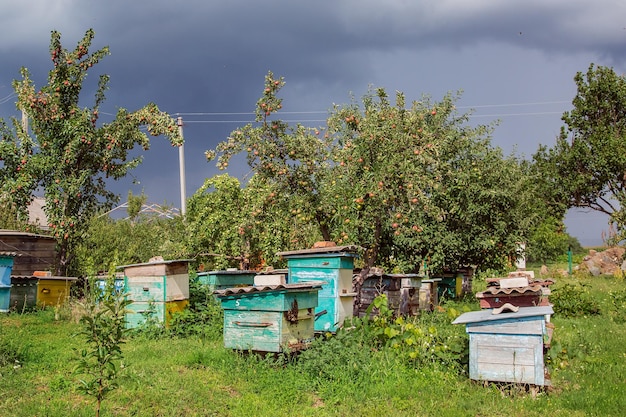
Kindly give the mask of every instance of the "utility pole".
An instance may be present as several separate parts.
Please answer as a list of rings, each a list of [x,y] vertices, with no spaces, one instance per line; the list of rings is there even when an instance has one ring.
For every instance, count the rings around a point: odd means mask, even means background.
[[[179,147],[179,161],[180,183],[181,209],[181,215],[185,216],[186,212],[186,193],[185,170],[184,147],[184,140]],[[180,136],[184,139],[183,133],[183,124],[182,117],[179,116],[177,119],[177,123],[179,131]]]

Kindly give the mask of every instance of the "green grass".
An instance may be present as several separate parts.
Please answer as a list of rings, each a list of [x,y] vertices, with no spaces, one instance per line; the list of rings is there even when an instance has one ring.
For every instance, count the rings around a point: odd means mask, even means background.
[[[569,283],[584,281],[590,294],[600,304],[600,314],[571,318],[556,313],[552,320],[556,327],[553,348],[548,359],[553,387],[535,394],[522,388],[470,381],[465,373],[434,363],[412,366],[388,348],[369,349],[367,337],[356,337],[339,340],[325,340],[299,357],[262,358],[252,354],[242,354],[223,348],[220,337],[201,336],[148,338],[133,337],[124,346],[124,369],[119,388],[103,401],[103,416],[433,416],[621,416],[626,406],[626,324],[612,319],[615,306],[609,295],[610,291],[626,291],[626,282],[610,277],[566,277],[557,279],[554,290]],[[81,347],[81,337],[73,337],[80,326],[67,317],[55,322],[53,311],[0,316],[0,416],[94,416],[94,402],[77,391],[77,377],[73,374],[75,349]],[[443,333],[459,330],[440,319],[437,323]],[[466,306],[476,309],[478,304],[470,298]]]

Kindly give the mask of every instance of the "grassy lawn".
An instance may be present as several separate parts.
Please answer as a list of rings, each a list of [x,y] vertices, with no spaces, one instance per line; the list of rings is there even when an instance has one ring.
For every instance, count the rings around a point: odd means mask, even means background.
[[[400,358],[390,349],[368,349],[351,339],[324,340],[299,358],[267,357],[239,353],[223,348],[220,337],[146,337],[134,336],[123,346],[124,366],[119,388],[103,401],[103,416],[547,416],[621,416],[626,408],[626,310],[626,282],[612,277],[567,277],[559,278],[553,290],[556,295],[560,288],[577,288],[584,292],[583,300],[598,303],[600,314],[572,316],[556,313],[552,320],[556,327],[549,362],[553,387],[535,394],[522,388],[470,381],[462,368],[447,367],[436,361],[414,365]],[[81,347],[82,339],[74,336],[80,326],[66,314],[56,321],[52,310],[0,316],[0,416],[94,416],[94,400],[77,391],[77,376],[73,374],[77,349]],[[440,329],[466,337],[463,327],[449,325],[452,320],[438,321]],[[477,310],[478,304],[470,298],[463,306]]]

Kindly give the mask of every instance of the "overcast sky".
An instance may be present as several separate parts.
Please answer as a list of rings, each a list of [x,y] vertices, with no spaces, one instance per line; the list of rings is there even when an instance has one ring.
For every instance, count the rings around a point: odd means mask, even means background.
[[[51,30],[61,31],[63,46],[71,50],[90,27],[95,30],[94,48],[109,45],[111,53],[87,77],[93,82],[101,72],[111,75],[110,88],[102,111],[114,114],[119,106],[133,111],[152,101],[172,115],[183,115],[188,197],[208,178],[219,172],[212,163],[207,163],[203,154],[239,126],[253,119],[252,113],[268,70],[285,78],[283,110],[293,113],[282,118],[319,126],[333,103],[349,103],[352,94],[358,99],[371,86],[403,91],[409,101],[427,94],[438,100],[447,92],[463,91],[458,107],[464,110],[474,109],[473,124],[501,120],[493,135],[493,145],[529,157],[540,144],[553,145],[560,128],[562,112],[570,109],[576,90],[572,77],[579,71],[586,71],[591,63],[613,67],[618,74],[626,72],[626,0],[322,0],[308,1],[286,0],[172,1],[150,0],[5,0],[0,3],[0,117],[6,119],[17,114],[11,84],[23,66],[29,69],[37,85],[44,85],[51,63],[48,50]],[[124,200],[129,189],[137,194],[144,190],[150,202],[180,205],[178,152],[164,138],[156,138],[133,177],[114,185]],[[586,245],[599,244],[607,220],[597,215],[572,211],[566,219],[567,230]],[[241,176],[245,168],[235,166]]]

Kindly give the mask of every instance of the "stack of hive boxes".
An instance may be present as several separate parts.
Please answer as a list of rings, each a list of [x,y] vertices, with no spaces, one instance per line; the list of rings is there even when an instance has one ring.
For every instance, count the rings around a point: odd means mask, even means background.
[[[173,313],[180,312],[187,307],[189,300],[189,287],[188,260],[175,260],[165,261],[160,258],[156,258],[147,263],[128,265],[119,267],[124,269],[124,291],[128,299],[132,301],[128,308],[126,316],[127,328],[135,328],[140,326],[147,320],[151,320],[168,325]]]
[[[550,285],[554,282],[551,280],[535,280],[534,275],[532,271],[520,271],[512,272],[507,278],[493,278],[487,280],[488,288],[484,291],[476,294],[481,308],[485,309],[492,308],[498,308],[508,303],[518,307],[537,306],[549,306]]]

